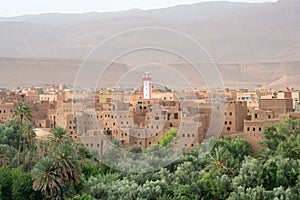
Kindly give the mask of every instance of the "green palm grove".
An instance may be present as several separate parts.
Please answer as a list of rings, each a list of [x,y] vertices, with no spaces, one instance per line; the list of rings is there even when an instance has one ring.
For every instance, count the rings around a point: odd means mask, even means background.
[[[37,141],[35,137],[34,128],[31,122],[31,113],[24,103],[14,110],[14,120],[8,122],[5,126],[0,124],[0,200],[17,199],[66,199],[81,200],[104,199],[128,200],[143,199],[199,199],[208,200],[212,199],[247,200],[300,199],[300,120],[287,119],[282,123],[275,126],[267,127],[264,132],[264,139],[261,144],[265,148],[254,156],[250,144],[241,138],[232,139],[228,137],[218,140],[212,150],[207,154],[201,154],[201,145],[185,153],[170,165],[157,171],[141,174],[133,174],[120,172],[100,164],[94,158],[94,152],[89,152],[82,143],[73,141],[64,129],[60,127],[54,128],[48,140]],[[173,128],[160,146],[154,145],[153,149],[159,148],[164,144],[169,145],[176,136],[176,132]],[[142,149],[134,148],[128,151],[139,153]]]

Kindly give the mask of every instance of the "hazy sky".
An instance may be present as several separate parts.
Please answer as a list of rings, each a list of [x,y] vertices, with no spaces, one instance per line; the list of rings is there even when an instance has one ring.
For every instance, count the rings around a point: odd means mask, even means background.
[[[51,12],[72,13],[78,13],[94,11],[102,12],[109,11],[113,11],[133,9],[133,8],[146,9],[158,8],[172,6],[180,4],[187,4],[199,2],[210,1],[217,1],[215,0],[104,0],[42,0],[1,0],[0,16],[14,16],[26,14],[34,14]],[[259,2],[274,2],[278,0],[229,0],[235,2],[246,2],[250,3]]]

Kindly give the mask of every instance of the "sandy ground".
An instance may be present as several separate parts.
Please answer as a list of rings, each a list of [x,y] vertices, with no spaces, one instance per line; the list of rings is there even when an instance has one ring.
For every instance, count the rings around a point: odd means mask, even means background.
[[[47,139],[48,136],[51,135],[50,129],[44,128],[38,128],[34,129],[34,130],[36,134],[36,138],[39,140],[43,140]]]

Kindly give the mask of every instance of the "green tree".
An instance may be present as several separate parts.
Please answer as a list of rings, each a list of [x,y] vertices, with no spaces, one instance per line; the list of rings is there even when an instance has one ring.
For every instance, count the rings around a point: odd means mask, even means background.
[[[13,180],[11,170],[8,166],[5,166],[0,168],[0,200],[11,200],[12,198],[12,194],[11,187]]]
[[[19,125],[13,120],[9,120],[6,125],[7,126],[1,126],[0,133],[0,144],[8,145],[15,148],[16,149],[18,149],[19,143]]]
[[[33,180],[33,189],[36,191],[40,191],[46,198],[50,198],[58,196],[62,187],[66,186],[65,185],[64,181],[60,174],[58,173],[57,172],[53,165],[54,161],[50,158],[49,157],[45,157],[40,160],[34,167],[31,173]]]
[[[32,164],[32,152],[33,154],[36,138],[36,133],[35,133],[33,124],[28,122],[24,124],[24,134],[27,141],[28,147],[28,157],[29,163],[28,161],[29,167],[29,171],[31,170]],[[24,158],[24,164],[26,163],[25,156],[25,151],[26,147],[24,145],[24,153],[23,151]],[[24,144],[26,144],[25,142]]]
[[[0,167],[4,165],[9,165],[7,166],[13,165],[13,163],[14,157],[17,152],[17,150],[15,148],[8,145],[2,144],[0,144]]]
[[[210,154],[208,160],[208,164],[205,169],[213,173],[216,172],[218,175],[227,174],[231,176],[233,176],[235,173],[234,169],[231,167],[234,165],[233,154],[230,153],[226,148],[222,147],[215,147]]]
[[[66,198],[73,195],[74,191],[72,187],[73,184],[78,184],[80,180],[81,174],[81,166],[78,157],[75,153],[74,146],[70,143],[60,143],[53,149],[53,153],[47,157],[41,159],[34,167],[31,173],[33,178],[33,189],[40,192],[47,198]]]
[[[158,139],[159,145],[159,146],[163,147],[166,146],[172,142],[176,137],[177,133],[177,129],[172,128],[168,130],[167,130],[165,134]]]
[[[52,130],[52,134],[53,135],[49,136],[49,140],[51,148],[55,148],[60,144],[64,144],[66,143],[71,144],[71,137],[64,128],[61,127],[57,127]]]
[[[17,200],[30,200],[39,199],[41,198],[40,193],[37,192],[32,189],[32,179],[30,174],[28,173],[23,173],[22,170],[18,169],[13,169],[12,172],[12,180],[13,178],[12,187],[12,199]]]
[[[266,127],[263,133],[264,140],[261,143],[263,146],[275,152],[278,146],[281,142],[286,140],[287,138],[291,138],[295,139],[299,136],[300,132],[300,120],[292,120],[291,118],[287,118],[281,123],[277,124],[274,126]]]
[[[13,117],[18,123],[20,127],[19,143],[18,146],[18,168],[20,165],[20,160],[21,148],[22,140],[23,132],[22,134],[23,128],[23,123],[26,122],[30,122],[32,119],[32,114],[29,106],[25,103],[19,103],[15,109],[13,109],[13,114],[12,112]]]
[[[79,160],[76,154],[74,154],[74,149],[68,144],[60,144],[55,150],[53,154],[53,166],[55,170],[61,177],[65,184],[70,186],[73,183],[78,184],[80,180],[81,172],[81,168]]]

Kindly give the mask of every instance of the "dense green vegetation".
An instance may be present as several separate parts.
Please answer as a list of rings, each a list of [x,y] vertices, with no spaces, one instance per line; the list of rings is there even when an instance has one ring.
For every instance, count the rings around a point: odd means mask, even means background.
[[[237,200],[300,199],[300,120],[287,119],[281,124],[267,128],[264,132],[264,140],[261,144],[265,147],[258,155],[253,155],[251,146],[244,140],[239,138],[233,139],[227,137],[219,140],[208,155],[200,154],[200,146],[185,153],[170,165],[155,172],[139,174],[133,174],[117,171],[98,163],[89,151],[80,143],[72,141],[64,129],[57,127],[52,132],[52,136],[46,141],[37,141],[31,124],[23,119],[9,121],[6,126],[0,124],[0,200],[13,199],[64,199],[81,200],[104,199],[122,199],[126,200],[145,199],[222,199]],[[160,146],[169,145],[176,135],[176,130],[171,130],[160,142]],[[133,148],[129,151],[136,153],[141,152],[141,148]]]

